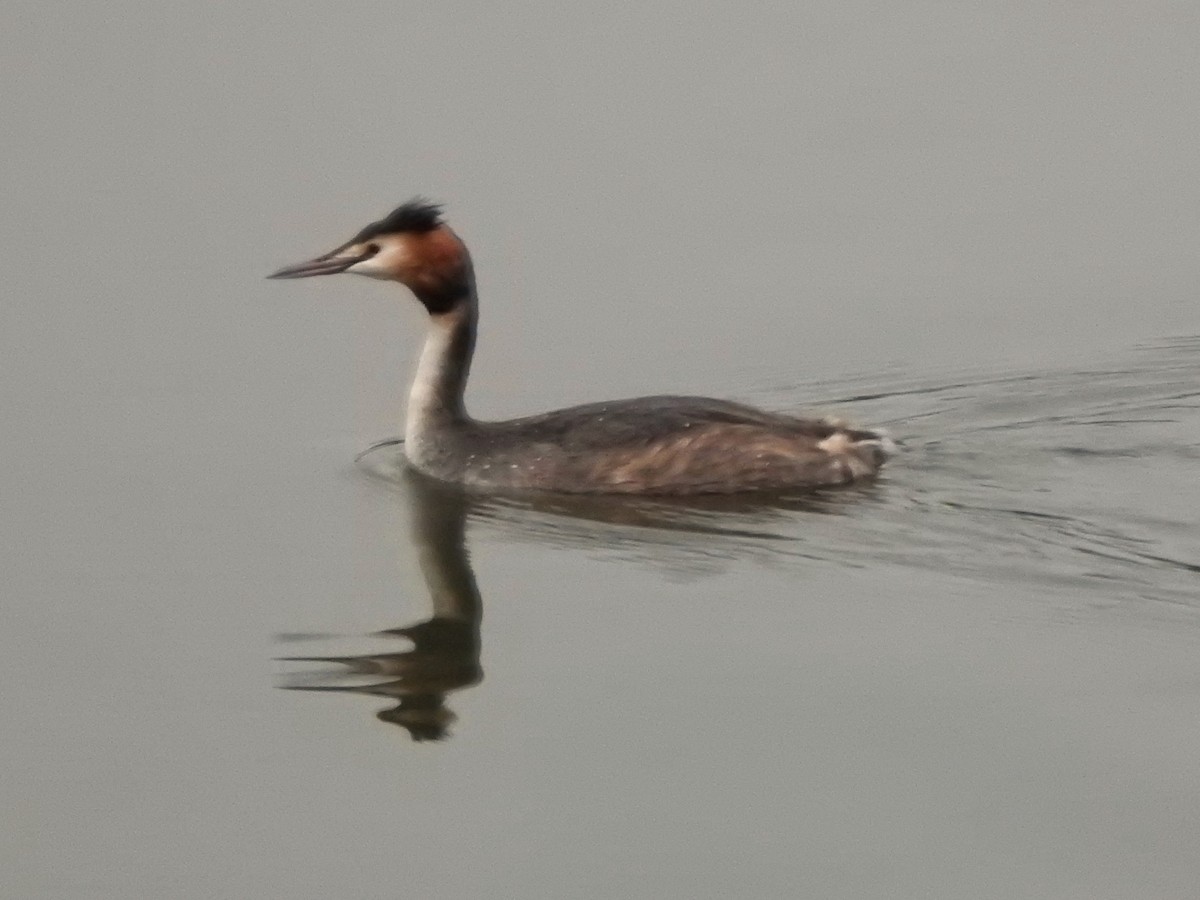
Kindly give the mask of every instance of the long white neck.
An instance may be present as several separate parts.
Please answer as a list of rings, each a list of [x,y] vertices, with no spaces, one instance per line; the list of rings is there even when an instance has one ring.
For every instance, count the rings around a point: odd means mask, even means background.
[[[421,445],[432,439],[438,430],[468,421],[464,403],[464,394],[475,343],[477,319],[477,302],[472,289],[471,295],[447,312],[430,315],[426,337],[408,399],[405,433],[408,454],[421,453]]]

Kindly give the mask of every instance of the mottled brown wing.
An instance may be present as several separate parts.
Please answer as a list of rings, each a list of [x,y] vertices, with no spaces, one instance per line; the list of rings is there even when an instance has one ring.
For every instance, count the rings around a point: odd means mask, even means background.
[[[712,493],[839,485],[873,474],[878,465],[855,448],[852,440],[842,432],[820,441],[808,435],[771,432],[755,425],[708,423],[636,447],[614,448],[600,456],[578,461],[563,460],[563,473],[576,483],[614,492],[647,493]]]

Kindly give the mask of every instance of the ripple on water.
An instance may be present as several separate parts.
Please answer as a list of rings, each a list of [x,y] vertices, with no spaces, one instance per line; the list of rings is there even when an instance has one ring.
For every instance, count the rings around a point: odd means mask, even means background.
[[[1199,595],[1200,531],[1195,512],[1197,464],[1200,453],[1200,339],[1188,338],[1140,348],[1108,366],[1070,368],[996,376],[955,377],[953,372],[915,378],[861,403],[893,419],[910,452],[888,472],[886,501],[857,518],[875,533],[874,550],[897,564],[935,567],[982,580],[1004,579],[1083,590],[1106,600],[1141,598],[1193,604]]]

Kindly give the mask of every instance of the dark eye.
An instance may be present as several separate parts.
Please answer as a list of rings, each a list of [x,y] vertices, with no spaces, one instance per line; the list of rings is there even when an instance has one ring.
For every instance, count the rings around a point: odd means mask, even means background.
[[[381,248],[379,244],[373,243],[368,243],[365,248],[365,252],[371,256],[375,255],[380,252]]]

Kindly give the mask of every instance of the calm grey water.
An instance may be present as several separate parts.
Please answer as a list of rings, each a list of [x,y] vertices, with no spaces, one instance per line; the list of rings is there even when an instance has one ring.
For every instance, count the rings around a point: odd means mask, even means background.
[[[125,0],[89,7],[15,1],[0,14],[3,305],[0,517],[7,575],[0,640],[0,895],[17,898],[628,897],[1194,898],[1200,877],[1200,160],[1196,153],[1200,17],[1181,4],[807,5],[665,4],[585,9],[566,4],[155,4]],[[415,304],[389,287],[347,278],[278,285],[261,278],[279,265],[327,248],[418,191],[443,201],[477,258],[484,329],[470,399],[475,414],[496,417],[639,393],[694,392],[888,425],[906,446],[882,480],[861,490],[756,504],[468,499],[402,474],[393,447],[354,457],[396,430],[422,324]]]

